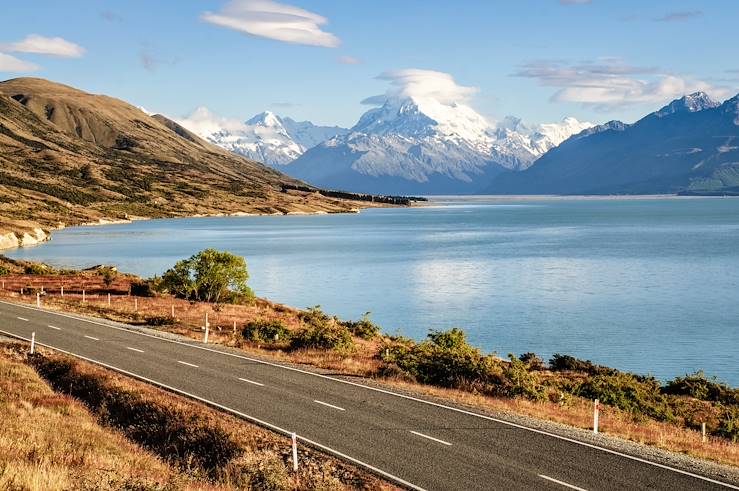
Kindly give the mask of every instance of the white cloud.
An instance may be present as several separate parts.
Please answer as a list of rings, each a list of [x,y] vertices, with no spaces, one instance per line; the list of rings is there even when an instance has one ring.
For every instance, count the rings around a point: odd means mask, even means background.
[[[341,41],[333,34],[323,31],[320,27],[328,22],[326,18],[300,8],[274,2],[270,0],[231,0],[218,13],[206,12],[201,19],[213,24],[256,36],[291,43],[327,47],[337,47]]]
[[[199,135],[210,134],[215,133],[222,130],[226,130],[232,133],[237,133],[246,129],[246,125],[239,120],[220,116],[212,112],[206,107],[200,106],[191,115],[183,119],[173,119],[187,129]]]
[[[631,105],[663,103],[686,94],[698,91],[704,91],[718,98],[732,93],[728,88],[715,86],[700,80],[668,73],[652,67],[638,67],[627,65],[613,59],[605,59],[596,64],[592,62],[574,65],[558,61],[542,61],[525,64],[513,75],[536,79],[540,85],[559,89],[552,95],[551,100],[557,102],[575,102],[593,106],[597,109],[607,111]]]
[[[382,73],[377,79],[388,81],[391,86],[384,95],[370,97],[361,102],[364,104],[381,105],[389,98],[400,98],[409,97],[425,99],[433,99],[442,104],[450,105],[454,103],[466,103],[480,90],[475,87],[468,87],[459,85],[450,74],[437,71],[418,69],[402,69]]]
[[[33,63],[21,60],[10,55],[0,53],[0,72],[29,72],[38,70],[40,67]]]
[[[361,64],[363,62],[362,61],[354,57],[350,56],[341,56],[337,58],[337,61],[342,64],[353,65]]]
[[[661,22],[671,22],[684,21],[696,18],[703,16],[703,11],[680,11],[676,12],[672,12],[668,13],[661,17],[653,19],[654,21]]]
[[[35,34],[31,34],[24,39],[20,41],[0,46],[5,51],[37,54],[68,58],[78,58],[84,55],[85,49],[74,43],[66,40],[60,37],[49,38]]]

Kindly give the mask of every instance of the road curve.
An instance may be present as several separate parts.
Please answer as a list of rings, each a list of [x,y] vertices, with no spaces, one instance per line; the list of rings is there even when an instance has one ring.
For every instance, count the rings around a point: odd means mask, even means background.
[[[635,489],[665,490],[739,489],[733,485],[524,426],[363,385],[219,350],[197,343],[180,342],[75,316],[0,301],[0,333],[28,340],[33,332],[38,344],[68,353],[142,379],[207,403],[280,432],[296,432],[301,440],[367,467],[408,488],[434,490],[541,489],[610,490]]]

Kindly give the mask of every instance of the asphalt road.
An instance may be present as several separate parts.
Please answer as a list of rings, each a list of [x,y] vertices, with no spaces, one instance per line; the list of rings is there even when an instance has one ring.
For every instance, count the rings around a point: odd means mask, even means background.
[[[596,490],[648,489],[681,490],[716,489],[739,489],[734,486],[594,446],[496,419],[325,376],[214,349],[202,344],[177,342],[144,333],[44,310],[0,302],[0,332],[29,340],[34,331],[37,343],[94,361],[218,406],[223,409],[283,432],[296,432],[301,439],[369,467],[391,479],[416,489],[441,490],[526,489],[573,489]]]

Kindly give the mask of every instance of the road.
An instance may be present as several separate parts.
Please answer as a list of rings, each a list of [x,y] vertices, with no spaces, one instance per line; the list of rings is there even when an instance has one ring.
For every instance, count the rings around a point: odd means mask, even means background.
[[[667,490],[734,489],[738,487],[591,445],[497,419],[326,376],[227,352],[198,343],[179,342],[133,330],[32,307],[0,302],[0,333],[30,340],[33,331],[37,343],[93,361],[211,404],[280,432],[296,432],[300,439],[372,469],[390,479],[413,489],[444,490],[523,489],[584,490],[663,489]]]

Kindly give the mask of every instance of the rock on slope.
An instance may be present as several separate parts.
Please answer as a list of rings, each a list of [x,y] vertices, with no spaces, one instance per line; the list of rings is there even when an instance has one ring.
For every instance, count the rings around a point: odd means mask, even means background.
[[[713,101],[704,93],[695,93],[672,102],[663,108],[630,125],[615,121],[589,129],[571,138],[539,159],[532,167],[522,173],[508,173],[498,176],[486,192],[493,194],[653,194],[681,192],[699,194],[739,194],[739,95],[721,104]]]
[[[281,192],[281,185],[299,182],[257,162],[240,157],[202,140],[175,123],[161,116],[153,117],[122,101],[107,96],[93,95],[59,84],[36,78],[19,78],[0,83],[0,233],[13,233],[21,239],[25,232],[106,219],[179,216],[202,214],[312,212],[348,211],[354,204],[344,201],[324,198],[313,193]]]

